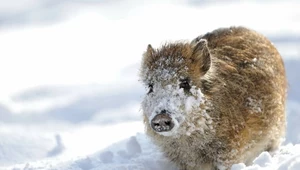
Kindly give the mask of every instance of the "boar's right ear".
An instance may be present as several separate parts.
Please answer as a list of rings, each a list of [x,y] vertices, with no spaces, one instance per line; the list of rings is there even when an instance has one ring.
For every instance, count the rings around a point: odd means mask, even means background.
[[[201,39],[194,45],[193,50],[193,58],[195,61],[195,62],[200,64],[200,71],[202,77],[210,68],[211,66],[211,56],[208,48],[207,41],[206,39]]]
[[[146,53],[149,55],[149,54],[153,54],[154,52],[154,50],[152,46],[150,45],[152,44],[148,44]]]

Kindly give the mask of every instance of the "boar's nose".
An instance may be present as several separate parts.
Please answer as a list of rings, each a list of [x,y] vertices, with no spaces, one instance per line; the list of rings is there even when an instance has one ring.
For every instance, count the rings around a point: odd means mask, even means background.
[[[169,114],[166,113],[166,111],[162,111],[162,112],[154,117],[151,121],[151,127],[157,132],[166,132],[172,130],[172,129],[174,126],[174,121],[173,123],[172,119]]]

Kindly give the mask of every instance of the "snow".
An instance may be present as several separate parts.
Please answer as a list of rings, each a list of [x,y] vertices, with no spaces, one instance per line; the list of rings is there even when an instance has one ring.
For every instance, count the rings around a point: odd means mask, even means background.
[[[159,47],[162,42],[184,39],[191,40],[197,36],[219,27],[234,25],[243,25],[254,29],[268,36],[283,56],[289,81],[289,92],[287,106],[287,131],[285,140],[279,150],[273,154],[264,152],[256,158],[253,165],[247,167],[243,164],[235,164],[231,170],[300,170],[300,128],[299,124],[300,110],[299,72],[300,56],[299,46],[300,42],[299,1],[268,1],[260,2],[252,0],[243,2],[231,1],[221,2],[217,1],[202,3],[191,0],[163,1],[125,1],[84,3],[78,0],[77,3],[54,1],[27,0],[23,1],[0,1],[0,60],[0,75],[1,79],[0,94],[0,170],[39,170],[43,169],[60,170],[123,170],[176,170],[175,166],[169,162],[145,134],[140,110],[142,97],[146,92],[138,80],[138,73],[142,54],[150,42],[153,47]],[[192,97],[184,104],[187,110],[191,110],[199,98]],[[259,102],[251,99],[254,110],[259,112]],[[56,10],[66,10],[59,12],[61,18],[55,22]],[[37,22],[54,18],[52,23],[42,24]],[[198,124],[203,124],[204,120],[199,120]],[[195,130],[191,124],[191,131]]]
[[[231,170],[240,170],[246,167],[245,164],[241,163],[237,164],[234,164],[231,168]]]
[[[246,102],[247,106],[249,106],[252,110],[252,111],[256,113],[260,113],[261,111],[261,100],[254,99],[250,97],[247,98],[247,104]]]
[[[134,136],[131,136],[130,138],[120,142],[112,144],[100,152],[95,154],[83,157],[79,157],[75,159],[63,162],[56,159],[49,159],[37,162],[33,162],[25,164],[16,165],[6,168],[9,169],[40,169],[67,169],[65,170],[74,169],[99,169],[103,170],[116,169],[143,169],[147,170],[154,169],[163,169],[167,170],[176,169],[171,163],[167,161],[157,149],[144,134],[139,133]]]
[[[247,167],[243,164],[235,164],[232,168],[232,170],[283,170],[295,170],[300,168],[300,163],[299,161],[300,157],[299,153],[300,145],[294,145],[288,144],[290,145],[282,146],[272,157],[268,152],[264,152],[259,155],[253,162],[254,164],[248,167]]]
[[[21,170],[34,169],[48,169],[57,170],[61,169],[72,170],[76,169],[81,170],[81,169],[106,170],[112,169],[116,170],[118,169],[141,170],[139,169],[148,170],[154,169],[159,170],[176,170],[177,168],[163,156],[161,152],[151,142],[142,132],[137,134],[117,143],[111,145],[99,152],[88,156],[75,158],[66,161],[62,161],[57,159],[45,159],[41,161],[32,162],[24,164],[19,164],[4,168],[7,169]],[[300,145],[291,145],[282,146],[273,156],[266,152],[261,153],[254,161],[253,165],[247,167],[242,163],[234,165],[230,170],[272,170],[276,169],[281,170],[296,170],[300,165]]]
[[[261,167],[265,167],[272,163],[271,156],[268,152],[263,152],[252,162],[255,164],[260,166]]]

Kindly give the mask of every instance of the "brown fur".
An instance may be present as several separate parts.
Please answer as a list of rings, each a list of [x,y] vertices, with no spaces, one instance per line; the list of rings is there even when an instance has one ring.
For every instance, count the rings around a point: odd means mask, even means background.
[[[162,150],[166,156],[183,170],[195,170],[201,168],[205,170],[220,169],[230,169],[232,164],[242,162],[248,165],[252,163],[253,159],[263,151],[274,151],[280,145],[280,138],[284,135],[285,127],[285,102],[287,85],[283,61],[279,53],[268,39],[254,31],[241,27],[232,27],[219,29],[198,37],[190,43],[186,42],[178,42],[165,44],[159,49],[153,49],[150,45],[144,56],[141,68],[141,78],[146,86],[155,82],[159,82],[164,85],[176,84],[180,77],[188,77],[191,81],[191,85],[200,88],[206,100],[194,113],[187,113],[185,121],[181,124],[180,128],[187,127],[189,123],[201,120],[205,120],[204,131],[194,131],[188,135],[181,135],[176,137],[160,135],[152,130],[145,108],[142,106],[147,133]],[[160,67],[177,70],[175,75],[170,79],[161,78],[155,70]],[[210,117],[205,119],[201,114],[204,110]],[[180,57],[184,59],[183,63],[177,62]],[[169,59],[170,62],[166,62],[161,58]],[[208,43],[199,43],[202,39]]]

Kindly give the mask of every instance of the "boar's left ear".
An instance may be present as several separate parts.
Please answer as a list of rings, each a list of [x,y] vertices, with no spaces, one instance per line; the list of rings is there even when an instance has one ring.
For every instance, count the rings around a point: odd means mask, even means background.
[[[193,47],[193,58],[196,62],[200,64],[200,66],[201,76],[202,76],[210,69],[211,65],[211,56],[208,48],[207,41],[206,39],[200,39]]]

